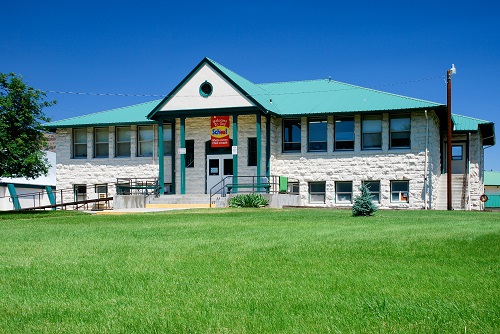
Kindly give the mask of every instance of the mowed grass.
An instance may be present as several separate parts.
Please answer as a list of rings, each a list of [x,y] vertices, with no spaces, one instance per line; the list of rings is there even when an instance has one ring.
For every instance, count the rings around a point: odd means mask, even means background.
[[[340,333],[429,333],[494,333],[500,331],[500,212],[378,211],[375,217],[352,218],[350,211],[315,209],[211,209],[114,216],[93,216],[69,212],[54,212],[19,214],[0,214],[0,333]]]

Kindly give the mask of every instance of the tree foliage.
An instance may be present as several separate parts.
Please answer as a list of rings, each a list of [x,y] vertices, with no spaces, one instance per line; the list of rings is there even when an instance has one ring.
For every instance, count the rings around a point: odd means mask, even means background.
[[[373,203],[369,188],[364,184],[360,187],[361,195],[356,196],[352,209],[353,216],[372,216],[375,212],[377,210],[377,206]]]
[[[42,109],[54,105],[57,101],[44,101],[45,93],[27,85],[23,82],[22,77],[13,73],[7,74],[0,73],[0,177],[18,177],[35,178],[42,175],[46,175],[50,166],[43,150],[47,143],[41,122],[49,121]]]

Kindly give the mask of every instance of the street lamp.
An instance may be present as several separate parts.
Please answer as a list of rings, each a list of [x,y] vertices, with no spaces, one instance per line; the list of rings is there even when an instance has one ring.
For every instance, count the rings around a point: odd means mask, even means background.
[[[452,210],[452,128],[451,105],[451,97],[452,79],[452,75],[456,74],[456,69],[453,63],[452,66],[447,72],[447,210]]]

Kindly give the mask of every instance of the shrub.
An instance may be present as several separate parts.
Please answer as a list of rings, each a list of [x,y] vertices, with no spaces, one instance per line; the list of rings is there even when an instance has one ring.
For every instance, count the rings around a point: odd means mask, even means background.
[[[361,195],[355,197],[354,203],[352,208],[352,212],[353,216],[372,216],[375,212],[377,210],[377,206],[373,203],[371,195],[369,189],[366,185],[363,185],[359,188],[361,192]]]
[[[257,194],[241,194],[243,195],[238,195],[229,199],[229,207],[237,208],[244,207],[250,207],[257,208],[266,206],[269,202],[267,198],[261,195]]]

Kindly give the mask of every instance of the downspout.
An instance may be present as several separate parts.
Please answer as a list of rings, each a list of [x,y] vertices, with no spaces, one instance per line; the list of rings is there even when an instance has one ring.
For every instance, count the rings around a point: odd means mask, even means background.
[[[467,153],[467,208],[470,212],[471,209],[471,205],[470,188],[470,143],[471,133],[469,132],[467,136],[467,146],[468,144]]]
[[[427,196],[428,188],[427,181],[428,183],[427,172],[428,165],[427,167],[428,153],[428,145],[429,125],[429,121],[428,117],[427,110],[425,110],[426,124],[426,133],[425,148],[425,152],[424,173],[424,209],[426,210],[428,209],[427,202]]]

